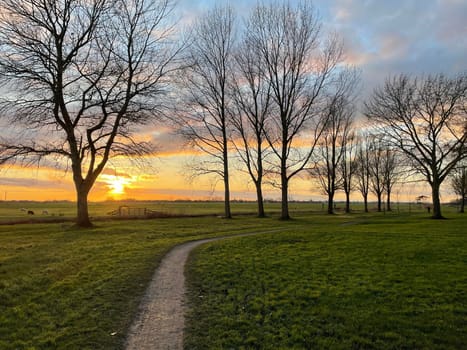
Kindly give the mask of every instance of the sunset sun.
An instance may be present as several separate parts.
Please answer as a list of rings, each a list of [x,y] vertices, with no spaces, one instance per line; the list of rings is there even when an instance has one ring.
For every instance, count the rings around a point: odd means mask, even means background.
[[[114,176],[106,176],[105,179],[108,189],[108,193],[113,196],[117,197],[123,195],[131,183],[131,180],[127,178],[120,177]]]

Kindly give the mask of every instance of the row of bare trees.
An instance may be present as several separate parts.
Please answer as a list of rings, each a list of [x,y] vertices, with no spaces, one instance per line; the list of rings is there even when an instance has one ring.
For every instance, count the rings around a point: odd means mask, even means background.
[[[391,194],[394,186],[403,174],[407,173],[407,169],[402,162],[399,152],[388,143],[383,136],[366,131],[356,132],[353,118],[346,117],[339,125],[333,118],[331,123],[332,127],[324,132],[319,142],[319,150],[315,158],[315,163],[310,172],[310,176],[319,183],[322,190],[328,197],[327,213],[334,214],[334,197],[337,191],[343,191],[345,195],[345,212],[350,213],[350,197],[352,192],[359,192],[362,196],[365,212],[369,212],[368,203],[368,197],[371,192],[377,199],[377,210],[382,211],[384,195],[386,199],[386,210],[391,211]]]
[[[359,139],[359,148],[355,149],[355,102],[358,89],[358,74],[354,69],[344,66],[342,45],[336,37],[323,34],[315,11],[308,1],[295,6],[288,3],[256,6],[246,21],[242,31],[238,28],[234,13],[229,7],[216,7],[198,20],[191,29],[190,63],[184,71],[180,89],[187,92],[179,105],[191,107],[178,120],[185,134],[194,146],[212,157],[195,168],[201,175],[211,171],[219,174],[224,181],[226,217],[230,217],[229,196],[229,149],[234,148],[256,187],[259,216],[264,216],[262,185],[266,179],[281,189],[282,219],[289,219],[288,194],[290,180],[306,170],[319,184],[328,197],[328,212],[333,213],[333,199],[337,190],[343,189],[346,195],[346,210],[349,210],[350,196],[355,182],[363,196],[366,210],[368,193],[374,193],[378,202],[378,210],[382,211],[382,199],[385,194],[387,210],[391,210],[391,195],[393,187],[404,172],[408,178],[411,174],[421,174],[432,187],[433,217],[441,218],[439,186],[459,161],[465,157],[466,130],[465,124],[466,78],[465,74],[453,79],[441,75],[425,77],[420,81],[404,75],[388,80],[383,88],[377,89],[364,106],[364,112],[370,123],[370,134],[363,140]]]
[[[328,212],[332,212],[335,192],[342,189],[346,195],[346,209],[350,210],[350,193],[356,189],[361,192],[367,209],[368,193],[376,193],[380,207],[385,192],[389,209],[391,191],[402,170],[396,166],[402,164],[415,174],[421,174],[432,187],[435,217],[442,217],[439,199],[439,186],[467,155],[466,74],[460,74],[454,78],[438,75],[415,79],[404,74],[390,79],[366,101],[363,111],[370,123],[370,136],[357,136],[354,130],[359,75],[356,70],[345,66],[342,42],[334,35],[325,35],[312,2],[257,4],[246,19],[240,21],[230,7],[216,7],[195,21],[186,35],[175,37],[171,12],[173,8],[171,0],[23,0],[0,0],[0,81],[2,89],[0,104],[1,119],[12,131],[0,141],[0,163],[19,161],[27,163],[44,159],[64,159],[71,169],[77,195],[77,223],[81,226],[91,226],[87,205],[88,194],[110,158],[117,155],[140,156],[153,152],[153,145],[134,137],[142,126],[168,117],[193,146],[206,155],[193,167],[196,174],[214,173],[223,181],[225,193],[225,216],[230,217],[230,169],[233,155],[242,162],[256,188],[259,216],[264,216],[262,188],[265,182],[277,186],[281,192],[282,204],[281,219],[289,219],[288,198],[290,181],[300,174],[308,173],[321,185],[329,200]]]
[[[382,211],[382,197],[386,196],[386,208],[391,211],[391,195],[394,185],[400,180],[408,181],[422,177],[430,186],[432,191],[433,211],[433,218],[442,218],[440,198],[440,186],[450,176],[453,190],[461,199],[462,212],[466,195],[465,176],[465,166],[467,139],[467,75],[464,73],[452,78],[441,74],[419,78],[413,78],[403,75],[388,79],[382,87],[375,90],[365,103],[363,111],[368,120],[367,133],[363,138],[355,136],[351,118],[342,113],[336,113],[327,117],[328,126],[322,134],[316,166],[310,171],[319,181],[323,190],[328,196],[328,212],[333,213],[333,198],[336,190],[341,189],[346,193],[346,211],[349,210],[349,193],[352,188],[352,182],[361,193],[367,210],[368,194],[372,193],[377,197],[378,211]],[[356,139],[358,144],[356,150],[352,149]]]
[[[230,218],[229,195],[229,148],[235,149],[255,185],[258,199],[258,215],[264,216],[262,187],[265,176],[279,180],[277,184],[281,191],[281,219],[289,219],[288,196],[290,180],[309,166],[321,135],[328,127],[327,114],[333,113],[331,104],[342,104],[331,100],[344,100],[357,79],[356,74],[347,74],[348,68],[338,66],[343,60],[342,43],[335,37],[324,37],[317,14],[309,2],[302,2],[295,7],[289,3],[265,5],[258,4],[246,20],[241,36],[235,35],[241,30],[230,7],[216,7],[198,20],[190,30],[189,63],[183,72],[180,84],[182,93],[180,106],[184,109],[176,113],[181,129],[195,147],[211,157],[194,169],[200,173],[214,172],[223,179],[225,194],[225,216]]]

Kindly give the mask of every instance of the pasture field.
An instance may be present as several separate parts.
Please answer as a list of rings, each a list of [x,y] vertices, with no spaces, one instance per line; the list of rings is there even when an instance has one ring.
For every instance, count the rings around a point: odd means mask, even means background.
[[[112,217],[111,213],[117,211],[120,206],[127,206],[134,208],[146,208],[170,216],[200,216],[204,215],[223,216],[223,202],[160,201],[121,201],[89,202],[89,214],[93,220],[104,220]],[[67,201],[36,202],[20,201],[0,201],[0,224],[13,223],[22,223],[70,221],[76,216],[76,203]],[[290,202],[289,207],[292,215],[317,212],[325,213],[327,206],[321,202]],[[255,202],[231,202],[233,215],[254,214],[257,210]],[[423,205],[403,203],[399,204],[393,204],[394,212],[414,214],[427,212]],[[273,216],[280,214],[280,203],[274,202],[266,202],[265,207],[266,213]],[[363,203],[352,203],[351,209],[358,212],[363,212]],[[443,212],[452,213],[456,211],[455,207],[444,205]],[[345,204],[336,202],[337,212],[342,212]],[[376,203],[370,203],[369,207],[372,212],[376,211]],[[35,215],[27,215],[29,210],[33,211]]]
[[[177,201],[173,202],[167,201],[108,201],[104,202],[89,202],[89,214],[92,218],[100,220],[112,217],[111,213],[117,210],[121,206],[128,206],[132,208],[146,208],[170,216],[185,216],[216,215],[221,216],[223,213],[223,202],[191,202]],[[76,215],[76,210],[75,203],[66,201],[48,202],[0,201],[0,223],[19,222],[51,221],[58,220],[72,220]],[[235,202],[231,204],[233,214],[253,214],[256,210],[256,204],[252,202]],[[322,204],[314,203],[297,203],[291,205],[291,211],[302,211],[319,210]],[[267,203],[266,206],[268,213],[275,214],[280,212],[280,203]],[[29,210],[33,211],[35,215],[27,215]]]
[[[310,215],[298,218],[281,232],[259,236],[239,238],[203,245],[192,254],[188,270],[190,307],[185,345],[187,349],[465,349],[467,345],[467,216],[453,214],[450,220],[436,221],[420,216],[403,214],[379,215],[360,215],[345,216]]]
[[[80,349],[121,349],[126,332],[135,314],[140,300],[161,258],[170,248],[179,243],[200,238],[250,232],[263,226],[257,219],[249,218],[226,220],[211,217],[207,218],[195,218],[99,222],[94,229],[81,230],[74,228],[71,223],[43,224],[0,225],[0,349]]]
[[[187,270],[190,281],[190,304],[192,308],[187,329],[186,348],[291,348],[355,346],[370,348],[386,344],[388,348],[400,348],[404,342],[423,348],[456,348],[466,343],[467,239],[467,216],[445,211],[450,220],[434,221],[426,218],[426,213],[376,213],[327,216],[310,204],[298,204],[293,208],[294,221],[278,221],[277,214],[263,220],[250,216],[239,216],[231,220],[214,217],[140,220],[98,221],[93,229],[76,229],[71,222],[0,225],[0,349],[121,349],[129,326],[155,269],[163,256],[170,248],[182,242],[202,238],[274,230],[279,232],[258,237],[247,237],[209,244],[196,251]],[[186,212],[222,211],[222,203],[191,203],[183,210],[183,203],[172,204]],[[93,213],[106,213],[120,204],[97,203]],[[74,210],[72,203],[55,203],[66,215]],[[233,213],[248,207],[254,212],[254,203],[239,203]],[[50,203],[37,203],[36,210],[54,210]],[[1,216],[8,218],[4,211],[25,207],[17,202],[18,208],[0,207]],[[278,207],[269,208],[273,214]],[[162,202],[167,207],[172,203]]]

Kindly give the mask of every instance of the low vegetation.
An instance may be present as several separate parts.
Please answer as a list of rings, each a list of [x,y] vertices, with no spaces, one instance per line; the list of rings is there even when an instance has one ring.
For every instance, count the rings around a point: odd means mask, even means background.
[[[60,224],[8,225],[0,226],[0,350],[15,349],[117,349],[122,348],[126,332],[135,314],[139,302],[161,257],[173,246],[183,241],[212,236],[249,232],[259,225],[256,219],[247,219],[229,221],[210,217],[178,220],[141,220],[98,223],[98,227],[88,230],[74,229],[71,223]]]
[[[467,237],[465,233],[467,218],[446,209],[449,220],[439,222],[427,219],[427,212],[406,211],[387,213],[323,215],[320,204],[294,204],[292,213],[295,219],[289,222],[279,221],[280,207],[275,204],[265,207],[273,216],[263,219],[237,214],[245,208],[256,209],[254,204],[238,203],[233,220],[224,220],[215,216],[177,219],[98,221],[96,227],[86,230],[78,229],[70,222],[40,224],[0,225],[0,349],[121,349],[140,300],[162,256],[173,246],[187,240],[251,232],[275,231],[252,237],[234,238],[205,245],[193,255],[188,268],[190,310],[186,341],[186,349],[229,348],[404,348],[460,348],[466,343]],[[159,203],[185,212],[222,211],[222,203]],[[27,209],[55,211],[53,206],[38,203],[29,205]],[[0,209],[0,216],[6,220],[8,210],[19,211],[10,204]],[[95,204],[104,213],[120,204]]]
[[[223,202],[207,201],[203,202],[185,201],[142,201],[125,200],[117,201],[89,202],[89,212],[93,221],[103,221],[114,218],[114,213],[118,211],[120,207],[128,207],[134,209],[148,209],[169,217],[194,216],[223,216]],[[74,222],[76,218],[76,203],[67,201],[36,202],[30,201],[0,201],[0,224],[51,222]],[[289,206],[292,217],[298,214],[302,215],[308,213],[325,213],[327,208],[325,202],[290,202]],[[233,201],[231,207],[233,216],[256,215],[257,203],[251,202]],[[406,213],[427,213],[425,204],[394,203],[394,211]],[[266,201],[265,206],[266,215],[277,216],[281,210],[280,202]],[[363,203],[352,203],[351,206],[353,211],[363,211]],[[344,212],[345,203],[336,203],[335,212]],[[369,211],[376,211],[378,203],[369,203]],[[445,209],[449,212],[456,210],[458,206],[454,205]],[[35,215],[30,215],[27,211],[32,211]]]
[[[204,245],[193,255],[188,269],[191,311],[189,315],[185,347],[189,349],[432,349],[461,349],[467,344],[467,253],[466,216],[456,216],[454,220],[438,222],[416,216],[400,215],[341,216],[311,216],[298,218],[282,232],[258,236],[232,239]]]
[[[119,219],[118,215],[115,215],[121,207],[129,207],[131,213],[144,213],[145,209],[156,213],[155,217],[184,217],[207,216],[223,216],[223,206],[222,202],[202,202],[180,201],[173,202],[169,201],[116,201],[94,202],[89,203],[89,213],[93,221],[105,221],[111,219]],[[9,202],[4,202],[0,201],[0,224],[66,222],[75,222],[76,214],[76,207],[75,203],[66,201],[48,202],[29,202],[25,201]],[[256,215],[256,203],[252,202],[233,202],[231,205],[233,215],[240,216],[251,215]],[[292,214],[323,210],[323,204],[316,202],[291,202],[290,206]],[[280,203],[276,202],[267,202],[265,206],[267,214],[272,215],[277,215],[280,211]],[[34,214],[27,214],[31,210]],[[129,213],[126,209],[125,213]]]

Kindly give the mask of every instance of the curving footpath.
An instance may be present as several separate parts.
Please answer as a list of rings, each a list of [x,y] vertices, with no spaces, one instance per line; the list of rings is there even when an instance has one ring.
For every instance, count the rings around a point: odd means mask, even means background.
[[[188,242],[175,247],[164,257],[155,273],[139,308],[138,315],[130,329],[125,346],[125,350],[156,350],[160,349],[167,350],[183,349],[184,312],[185,278],[184,274],[185,264],[190,253],[194,248],[202,244],[223,239],[276,232],[280,230],[268,231],[212,238]]]

